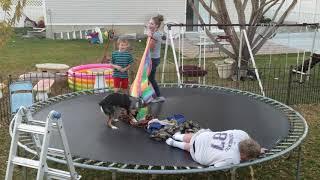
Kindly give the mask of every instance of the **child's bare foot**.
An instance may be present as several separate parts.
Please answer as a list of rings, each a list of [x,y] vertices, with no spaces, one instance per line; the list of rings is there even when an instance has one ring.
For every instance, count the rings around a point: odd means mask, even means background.
[[[130,120],[134,123],[135,123],[139,122],[134,118],[133,118]]]
[[[118,122],[120,120],[118,119],[113,119],[113,122]]]
[[[112,126],[112,121],[107,121],[106,124],[108,127],[115,130],[119,128],[115,126],[113,124]]]
[[[117,130],[118,128],[118,127],[111,125],[108,126],[114,130]]]

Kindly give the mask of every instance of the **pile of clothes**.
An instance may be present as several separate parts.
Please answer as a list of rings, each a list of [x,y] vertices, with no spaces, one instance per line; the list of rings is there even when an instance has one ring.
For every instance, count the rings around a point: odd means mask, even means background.
[[[145,119],[134,124],[130,121],[131,118],[125,114],[120,114],[119,119],[120,120],[128,123],[136,127],[143,128],[150,134],[150,138],[151,138],[157,141],[164,141],[169,138],[174,134],[177,132],[180,132],[184,134],[187,133],[195,133],[200,130],[200,126],[196,123],[191,120],[185,120],[184,116],[180,114],[176,114],[167,118],[163,120],[158,120],[160,119],[155,118],[151,115],[147,115]]]
[[[186,119],[182,115],[178,114],[167,118],[166,120],[161,120],[155,119],[151,120],[147,127],[146,128],[147,132],[150,133],[150,138],[151,138],[157,141],[164,141],[169,138],[173,136],[176,132],[180,132],[184,134],[187,133],[195,133],[200,130],[200,126],[196,123],[191,120],[184,120]]]

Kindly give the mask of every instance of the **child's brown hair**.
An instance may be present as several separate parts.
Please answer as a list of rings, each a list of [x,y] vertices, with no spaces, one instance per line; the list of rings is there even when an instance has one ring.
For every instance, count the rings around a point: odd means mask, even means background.
[[[129,45],[129,41],[127,39],[123,38],[118,38],[117,42],[118,46],[120,43],[124,43],[128,45]]]

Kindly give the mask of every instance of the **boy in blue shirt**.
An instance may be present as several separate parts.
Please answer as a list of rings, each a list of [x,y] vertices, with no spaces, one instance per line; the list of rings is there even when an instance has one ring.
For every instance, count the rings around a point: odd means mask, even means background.
[[[119,50],[112,53],[112,58],[111,62],[114,68],[113,74],[114,84],[114,92],[119,92],[120,89],[123,93],[128,94],[128,86],[129,82],[128,77],[128,71],[131,66],[133,62],[133,58],[130,52],[128,52],[129,43],[128,40],[119,38],[117,42]]]

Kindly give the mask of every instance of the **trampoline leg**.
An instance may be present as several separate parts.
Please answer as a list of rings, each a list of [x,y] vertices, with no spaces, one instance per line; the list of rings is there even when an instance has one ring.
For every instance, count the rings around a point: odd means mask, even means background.
[[[254,179],[254,170],[252,166],[249,166],[251,179]]]
[[[233,169],[230,169],[231,176],[231,180],[236,180],[236,168],[231,168]]]
[[[296,180],[299,180],[300,178],[300,173],[301,159],[301,149],[302,151],[301,146],[299,146],[298,153],[298,157],[296,171]]]
[[[116,180],[116,172],[112,172],[112,180]]]
[[[150,180],[156,180],[158,176],[156,174],[152,174]]]

